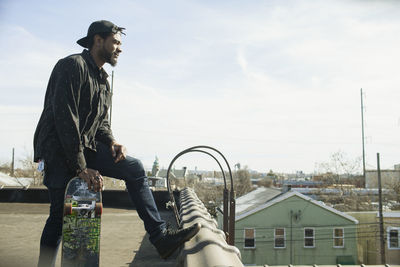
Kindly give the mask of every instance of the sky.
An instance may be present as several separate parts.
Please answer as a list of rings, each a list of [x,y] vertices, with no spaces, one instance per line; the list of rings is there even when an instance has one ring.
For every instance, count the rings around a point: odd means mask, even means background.
[[[17,159],[27,158],[32,152],[33,135],[43,107],[43,101],[49,76],[56,62],[63,57],[83,51],[75,41],[86,35],[88,26],[95,20],[105,19],[126,28],[126,36],[122,37],[122,51],[117,67],[104,66],[108,73],[114,72],[114,88],[112,118],[113,133],[118,142],[126,146],[129,154],[140,159],[150,169],[157,155],[161,167],[167,168],[174,156],[183,150],[196,145],[205,145],[214,147],[223,153],[232,167],[236,163],[261,172],[270,171],[292,173],[297,171],[314,172],[318,163],[329,161],[330,154],[341,151],[350,159],[362,157],[361,113],[361,87],[364,93],[365,145],[367,169],[376,169],[377,152],[381,158],[381,168],[391,168],[400,162],[400,77],[398,73],[400,61],[400,1],[350,0],[298,0],[210,1],[206,0],[134,1],[123,0],[105,1],[56,1],[0,0],[0,50],[3,54],[0,58],[0,162],[10,162],[13,147]],[[175,166],[213,170],[218,170],[218,165],[209,156],[192,152],[178,159]]]

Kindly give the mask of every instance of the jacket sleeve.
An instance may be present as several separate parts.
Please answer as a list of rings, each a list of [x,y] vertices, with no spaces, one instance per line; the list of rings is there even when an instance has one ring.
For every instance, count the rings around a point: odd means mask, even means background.
[[[59,61],[53,73],[55,82],[53,100],[53,110],[56,130],[67,160],[67,164],[73,172],[78,172],[86,168],[86,163],[84,155],[84,148],[81,142],[81,137],[79,125],[79,112],[78,112],[80,97],[80,91],[82,86],[84,73],[83,68],[75,59],[67,58]]]
[[[98,129],[97,130],[95,138],[99,141],[107,145],[110,145],[112,141],[114,141],[115,140],[113,136],[111,128],[109,122],[108,118],[108,114],[107,113],[105,117],[102,121]]]

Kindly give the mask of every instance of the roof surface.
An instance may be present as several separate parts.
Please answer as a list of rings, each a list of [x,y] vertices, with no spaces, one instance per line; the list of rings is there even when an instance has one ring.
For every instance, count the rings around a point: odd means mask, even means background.
[[[138,216],[136,210],[130,209],[124,209],[104,208],[102,218],[101,231],[100,258],[102,266],[159,266],[163,267],[176,266],[176,255],[174,255],[167,260],[162,260],[154,248],[149,241],[141,220]],[[2,229],[2,235],[0,245],[0,266],[27,267],[32,267],[37,266],[39,251],[39,241],[43,227],[48,215],[49,204],[15,203],[0,203],[0,229]],[[172,213],[161,211],[161,215],[164,219],[171,220]],[[60,259],[61,249],[59,249],[56,267],[60,266]]]
[[[236,216],[236,220],[239,220],[246,217],[251,215],[259,211],[289,198],[295,196],[299,197],[316,205],[324,209],[328,210],[357,224],[358,222],[355,218],[343,212],[337,210],[331,207],[325,205],[323,202],[315,200],[296,191],[289,191],[271,199],[265,203],[253,208]]]
[[[267,201],[280,194],[281,194],[281,190],[273,188],[260,187],[255,190],[250,192],[247,194],[240,197],[236,199],[236,216],[238,216],[263,204],[267,202]]]

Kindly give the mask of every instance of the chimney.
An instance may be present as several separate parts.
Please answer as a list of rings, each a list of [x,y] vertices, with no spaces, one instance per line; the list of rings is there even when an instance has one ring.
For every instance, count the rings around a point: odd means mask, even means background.
[[[282,192],[285,193],[289,191],[291,191],[292,187],[292,185],[288,184],[286,186],[285,184],[282,188]]]

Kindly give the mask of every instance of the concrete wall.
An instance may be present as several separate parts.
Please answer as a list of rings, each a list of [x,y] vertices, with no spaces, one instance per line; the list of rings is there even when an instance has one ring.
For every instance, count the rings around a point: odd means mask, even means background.
[[[47,189],[43,188],[34,188],[26,190],[19,188],[4,188],[0,190],[0,202],[12,202],[35,203],[49,203],[48,193]],[[134,208],[134,205],[131,201],[127,192],[123,190],[104,190],[103,193],[103,205],[106,207],[117,207]],[[159,209],[164,210],[166,209],[165,203],[169,201],[169,196],[168,191],[153,191],[153,196],[157,205]]]

